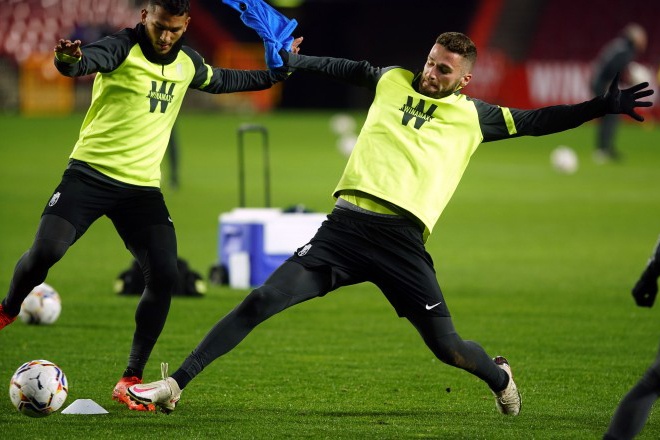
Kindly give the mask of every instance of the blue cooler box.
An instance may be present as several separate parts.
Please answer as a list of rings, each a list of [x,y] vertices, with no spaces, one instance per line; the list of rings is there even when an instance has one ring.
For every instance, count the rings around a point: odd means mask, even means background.
[[[230,285],[236,288],[245,288],[262,285],[269,275],[299,248],[309,242],[328,215],[319,213],[287,213],[278,208],[236,208],[230,212],[221,214],[219,220],[218,256],[220,264],[226,266]]]

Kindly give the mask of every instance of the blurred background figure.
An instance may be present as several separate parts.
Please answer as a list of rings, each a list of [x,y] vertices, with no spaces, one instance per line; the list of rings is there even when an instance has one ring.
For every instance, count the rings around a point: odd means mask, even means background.
[[[631,439],[641,432],[654,404],[660,396],[660,350],[654,361],[641,378],[622,399],[615,412],[603,440],[624,440]],[[660,242],[659,240],[642,274],[633,289],[632,293],[637,305],[641,307],[652,307],[658,292],[658,277],[660,277]]]
[[[178,189],[180,185],[179,172],[179,157],[180,159],[179,141],[176,126],[173,126],[167,148],[167,152],[169,168],[169,179],[168,177],[169,186],[173,189]]]
[[[647,35],[645,29],[637,23],[630,23],[624,27],[618,36],[606,44],[601,50],[595,62],[591,84],[592,92],[594,96],[602,95],[615,75],[625,70],[634,59],[645,51],[647,46]],[[600,163],[620,159],[620,154],[614,144],[619,119],[618,115],[611,114],[605,116],[597,123],[595,160]]]

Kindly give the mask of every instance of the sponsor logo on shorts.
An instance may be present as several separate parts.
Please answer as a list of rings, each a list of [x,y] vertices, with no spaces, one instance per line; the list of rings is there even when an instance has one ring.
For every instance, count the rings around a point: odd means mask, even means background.
[[[54,193],[49,202],[48,205],[50,207],[54,206],[58,201],[60,197],[61,193],[59,192],[55,192],[57,193]]]
[[[431,305],[426,304],[426,310],[430,310],[440,305],[441,304],[443,303],[439,302],[438,303]]]
[[[312,245],[308,243],[297,252],[297,254],[300,258],[301,257],[307,254],[310,249],[311,249]]]

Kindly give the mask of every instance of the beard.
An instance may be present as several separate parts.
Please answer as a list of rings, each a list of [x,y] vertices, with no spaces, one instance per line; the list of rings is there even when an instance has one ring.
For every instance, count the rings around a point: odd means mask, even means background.
[[[452,94],[457,91],[460,87],[460,81],[458,81],[453,84],[448,85],[448,87],[444,88],[436,82],[432,82],[421,76],[419,83],[419,91],[420,93],[435,99],[439,99],[447,96]]]

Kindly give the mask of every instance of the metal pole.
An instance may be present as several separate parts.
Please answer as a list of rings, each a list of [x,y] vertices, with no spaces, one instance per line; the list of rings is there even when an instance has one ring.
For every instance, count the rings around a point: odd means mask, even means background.
[[[261,125],[247,123],[239,126],[238,131],[238,155],[239,177],[239,206],[244,208],[246,203],[245,186],[245,156],[244,151],[245,147],[244,138],[245,134],[249,132],[261,133],[262,143],[263,166],[264,182],[264,190],[265,206],[270,208],[271,204],[270,168],[268,131],[266,127]]]

